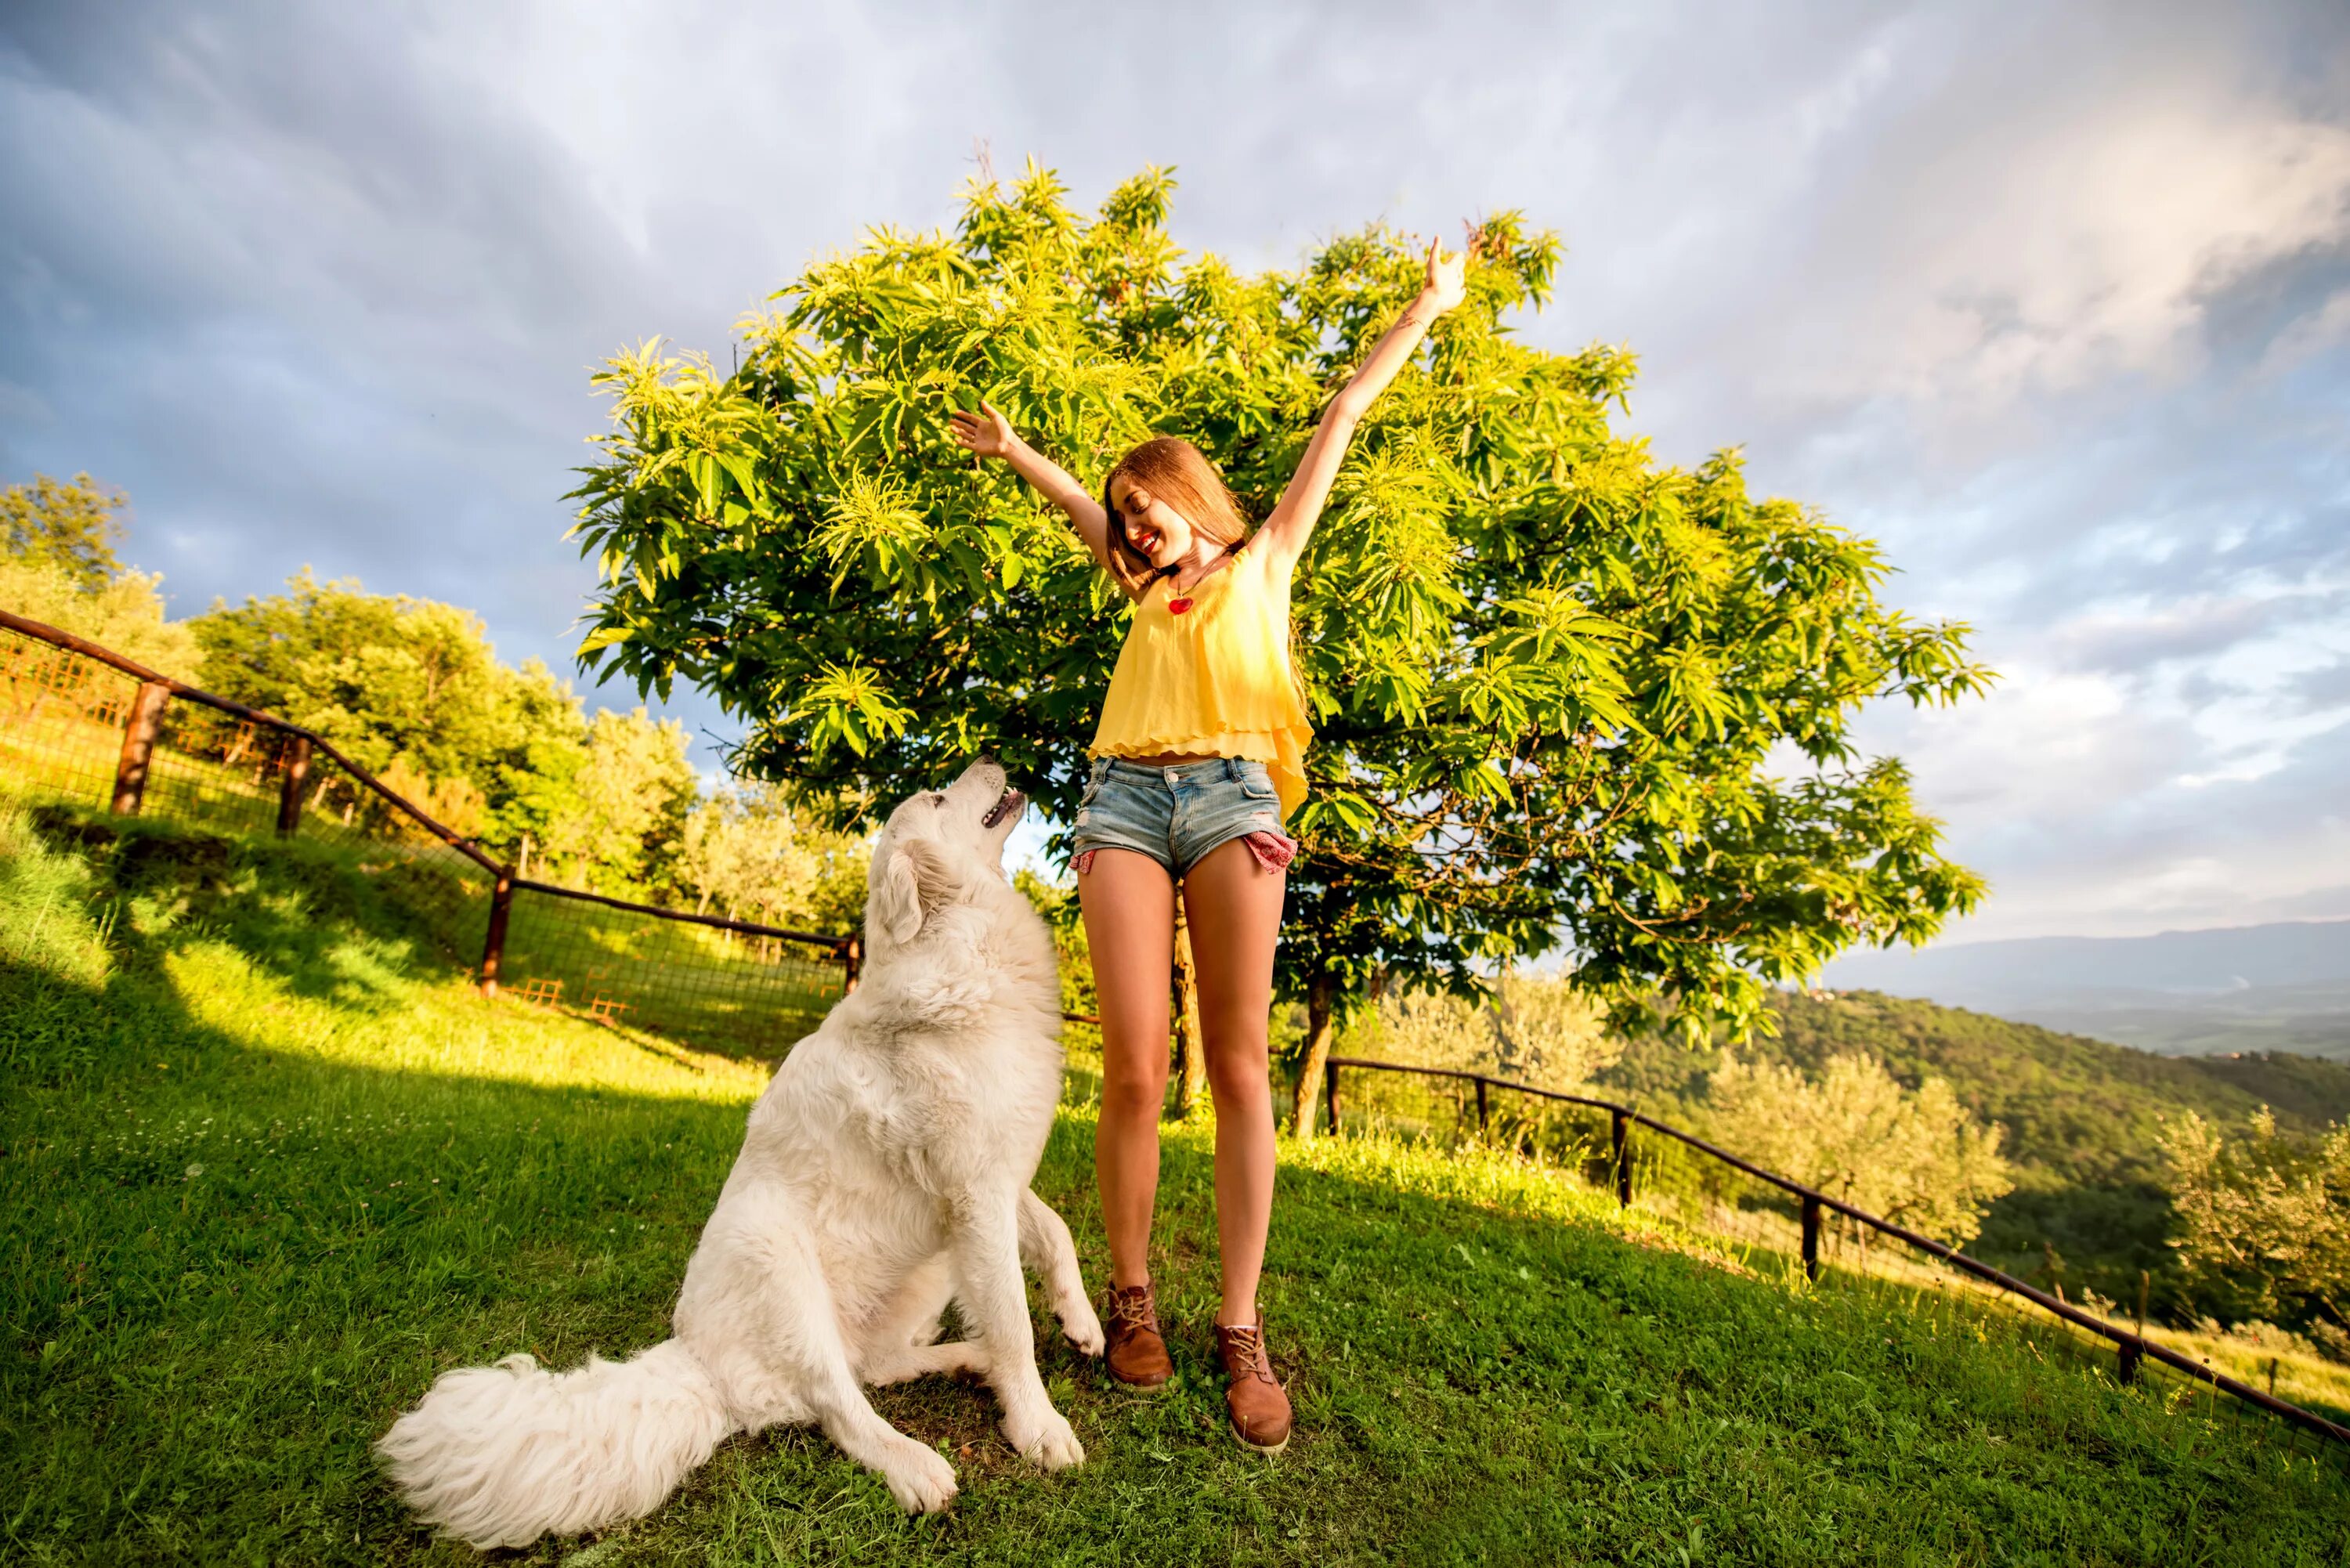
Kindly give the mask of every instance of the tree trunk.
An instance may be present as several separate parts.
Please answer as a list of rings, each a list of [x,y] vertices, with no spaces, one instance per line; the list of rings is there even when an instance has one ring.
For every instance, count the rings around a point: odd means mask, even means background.
[[[1195,965],[1182,901],[1177,899],[1172,980],[1174,1031],[1174,1100],[1171,1115],[1177,1118],[1189,1117],[1196,1107],[1206,1075],[1202,1030]]]
[[[1308,987],[1308,1027],[1305,1054],[1295,1086],[1292,1129],[1301,1140],[1315,1135],[1317,1095],[1321,1092],[1334,1029],[1336,981],[1326,974],[1315,977]]]

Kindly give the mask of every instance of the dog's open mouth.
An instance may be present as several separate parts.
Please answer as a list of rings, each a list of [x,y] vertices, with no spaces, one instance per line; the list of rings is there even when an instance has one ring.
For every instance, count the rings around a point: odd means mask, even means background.
[[[991,828],[1017,813],[1024,805],[1026,798],[1020,791],[1008,789],[1002,797],[986,812],[982,820],[983,827]]]

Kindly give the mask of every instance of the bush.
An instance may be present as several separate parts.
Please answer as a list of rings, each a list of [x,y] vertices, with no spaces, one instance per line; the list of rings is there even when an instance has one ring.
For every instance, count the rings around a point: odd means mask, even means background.
[[[1712,1137],[1758,1164],[1871,1212],[1961,1247],[1973,1239],[1990,1205],[2014,1187],[2001,1148],[2004,1128],[1978,1123],[1967,1112],[1946,1079],[1928,1076],[1915,1092],[1905,1091],[1875,1056],[1856,1054],[1833,1056],[1816,1081],[1788,1066],[1730,1057],[1711,1077],[1706,1116]]]

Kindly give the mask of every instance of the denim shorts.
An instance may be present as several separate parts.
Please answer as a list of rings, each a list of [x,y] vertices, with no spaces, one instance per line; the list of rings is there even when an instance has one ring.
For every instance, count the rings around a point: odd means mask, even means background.
[[[1271,871],[1286,868],[1297,845],[1282,833],[1282,811],[1274,785],[1263,762],[1245,759],[1218,758],[1157,767],[1112,757],[1097,757],[1091,761],[1089,778],[1073,826],[1072,862],[1080,875],[1089,871],[1094,852],[1109,846],[1147,854],[1179,879],[1216,847],[1243,837],[1260,864]]]

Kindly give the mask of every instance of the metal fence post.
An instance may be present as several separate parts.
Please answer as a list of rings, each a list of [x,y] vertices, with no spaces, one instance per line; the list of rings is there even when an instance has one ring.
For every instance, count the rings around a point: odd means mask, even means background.
[[[1802,1234],[1801,1251],[1806,1279],[1816,1283],[1819,1276],[1819,1244],[1822,1211],[1820,1200],[1816,1196],[1807,1195],[1801,1199]]]
[[[1335,1137],[1339,1127],[1339,1069],[1336,1064],[1325,1059],[1325,1093],[1327,1126],[1330,1134]]]
[[[276,827],[277,834],[282,836],[293,836],[298,829],[311,760],[311,743],[307,736],[290,735],[284,749]]]
[[[481,969],[480,990],[484,998],[495,998],[498,993],[500,971],[515,888],[513,872],[508,869],[499,871],[494,884]]]
[[[1628,1126],[1626,1113],[1620,1108],[1611,1108],[1611,1150],[1619,1206],[1628,1206],[1631,1200],[1631,1172],[1628,1155]]]
[[[144,681],[139,689],[127,721],[119,759],[110,808],[115,815],[138,815],[140,809],[154,743],[160,731],[162,713],[170,696],[170,689],[160,681]]]

